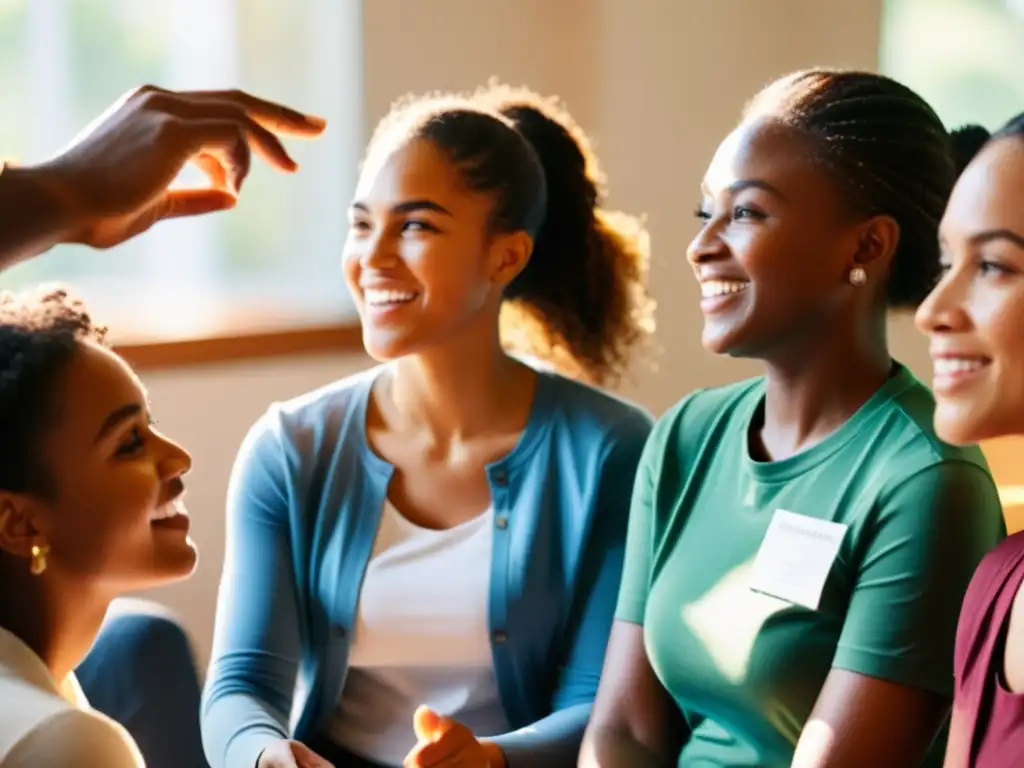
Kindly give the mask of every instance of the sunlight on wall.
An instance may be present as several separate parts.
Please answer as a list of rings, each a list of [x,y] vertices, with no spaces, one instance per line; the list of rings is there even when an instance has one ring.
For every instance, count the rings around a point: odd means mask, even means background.
[[[982,447],[999,490],[1009,533],[1013,533],[1024,530],[1024,437],[1012,436],[983,442]]]

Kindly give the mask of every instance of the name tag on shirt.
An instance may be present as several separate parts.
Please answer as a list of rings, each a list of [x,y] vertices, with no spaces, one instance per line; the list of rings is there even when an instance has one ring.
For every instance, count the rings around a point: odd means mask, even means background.
[[[847,525],[810,517],[780,509],[775,512],[756,557],[750,583],[750,589],[814,610],[818,608],[824,586],[847,529]]]

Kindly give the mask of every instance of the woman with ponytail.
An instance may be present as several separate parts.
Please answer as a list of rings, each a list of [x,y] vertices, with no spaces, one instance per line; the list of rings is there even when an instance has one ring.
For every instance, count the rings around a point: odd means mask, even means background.
[[[918,310],[917,325],[929,338],[934,365],[935,425],[939,436],[957,445],[1024,433],[1024,346],[1020,332],[1024,322],[1024,212],[1019,191],[1024,187],[1024,113],[990,137],[978,126],[957,133],[964,161],[980,148],[954,189],[939,230],[944,278]],[[1020,588],[1024,578],[1024,533],[1017,532],[992,550],[977,569],[963,602],[954,655],[955,692],[945,768],[1000,768],[1024,765],[1024,601]]]
[[[362,317],[365,349],[383,365],[272,408],[255,425],[241,449],[229,491],[227,550],[202,718],[207,757],[214,768],[297,768],[301,766],[563,766],[574,762],[597,686],[620,580],[631,483],[651,421],[645,412],[591,386],[614,382],[651,328],[646,292],[646,234],[637,220],[601,209],[602,177],[584,135],[559,105],[528,92],[494,85],[469,96],[438,95],[399,102],[371,140],[351,210],[343,270]],[[562,373],[544,372],[521,361],[525,354]]]

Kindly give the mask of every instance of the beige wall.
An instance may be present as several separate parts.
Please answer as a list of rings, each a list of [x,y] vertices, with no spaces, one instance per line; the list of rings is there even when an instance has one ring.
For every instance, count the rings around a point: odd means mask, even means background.
[[[880,0],[847,3],[836,0],[776,0],[768,6],[747,0],[723,0],[715,3],[675,0],[372,0],[364,3],[366,118],[368,130],[394,97],[408,91],[472,87],[492,76],[561,95],[595,138],[610,181],[613,205],[650,216],[654,255],[653,277],[662,354],[658,373],[638,372],[625,392],[659,413],[691,388],[725,382],[757,371],[754,365],[709,357],[700,347],[697,290],[684,260],[684,247],[692,235],[699,178],[717,142],[732,125],[743,102],[769,79],[795,68],[823,64],[874,68],[877,53]],[[326,355],[149,375],[147,379],[164,428],[192,448],[197,462],[189,490],[195,537],[202,549],[202,562],[194,580],[155,593],[184,616],[206,661],[223,543],[223,494],[234,451],[248,426],[271,400],[294,395],[367,365],[364,357]],[[894,348],[920,371],[923,345],[903,323],[894,330]]]

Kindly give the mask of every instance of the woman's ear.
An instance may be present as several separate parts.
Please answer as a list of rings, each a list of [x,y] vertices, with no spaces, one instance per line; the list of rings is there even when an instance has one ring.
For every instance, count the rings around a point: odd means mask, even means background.
[[[20,494],[0,493],[0,550],[6,551],[14,555],[27,558],[31,556],[33,546],[42,546],[46,544],[46,538],[36,525],[36,507],[30,499]]]
[[[529,261],[533,248],[533,240],[524,230],[496,235],[492,238],[488,253],[488,275],[491,280],[503,289],[513,281],[525,268]]]
[[[891,261],[899,244],[900,236],[900,226],[893,217],[886,215],[877,215],[865,222],[861,229],[857,252],[854,258],[856,266],[866,266],[872,264],[885,264]]]

